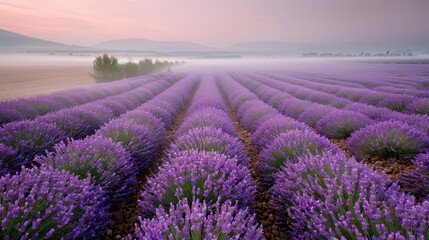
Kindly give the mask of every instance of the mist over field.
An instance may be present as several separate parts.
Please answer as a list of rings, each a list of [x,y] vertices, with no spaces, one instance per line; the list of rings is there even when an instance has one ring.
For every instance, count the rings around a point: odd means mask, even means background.
[[[198,0],[125,0],[121,1],[81,0],[49,1],[1,0],[0,9],[0,239],[16,240],[25,239],[203,240],[224,239],[257,240],[318,239],[429,239],[429,0],[233,0],[202,1]]]

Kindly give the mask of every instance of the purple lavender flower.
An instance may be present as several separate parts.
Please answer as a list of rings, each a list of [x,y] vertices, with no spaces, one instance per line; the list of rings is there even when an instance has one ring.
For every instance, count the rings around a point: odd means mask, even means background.
[[[283,104],[278,108],[280,112],[287,116],[297,119],[307,108],[309,108],[312,104],[314,104],[308,101],[297,99],[286,99]]]
[[[259,160],[256,167],[261,176],[262,182],[267,186],[271,186],[274,180],[274,173],[278,172],[282,166],[283,166],[288,162],[294,162],[299,157],[315,155],[322,155],[327,151],[339,152],[342,151],[334,145],[331,144],[328,139],[324,138],[310,130],[291,130],[287,132],[279,134],[269,145],[260,152],[259,156]]]
[[[190,151],[187,153],[175,158],[169,159],[160,167],[158,174],[152,177],[147,180],[147,188],[141,194],[140,206],[143,208],[144,214],[149,216],[155,213],[155,209],[160,207],[169,208],[171,202],[174,206],[182,199],[187,199],[190,204],[194,199],[201,202],[205,201],[209,204],[214,204],[219,197],[223,202],[227,200],[238,201],[240,206],[249,206],[255,201],[256,187],[256,183],[251,177],[250,172],[247,167],[239,164],[237,159],[213,152],[206,152]]]
[[[152,136],[158,134],[147,126],[138,125],[138,124],[121,119],[116,120],[112,121],[97,131],[96,134],[105,138],[109,138],[116,142],[121,144],[125,149],[131,153],[132,160],[136,167],[140,170],[147,170],[153,161],[155,152],[161,148],[160,140]]]
[[[29,162],[24,159],[18,152],[18,151],[1,143],[0,144],[0,177],[8,173],[13,174],[14,174],[20,170],[22,165],[28,164]]]
[[[295,162],[288,162],[282,170],[276,176],[276,182],[271,190],[274,209],[279,217],[279,223],[283,226],[287,226],[292,236],[297,239],[329,239],[333,238],[342,239],[425,239],[429,236],[427,230],[429,226],[429,202],[425,202],[420,205],[415,203],[414,197],[400,192],[397,183],[393,183],[385,176],[370,169],[365,165],[358,163],[353,159],[346,159],[343,154],[336,154],[326,153],[322,156],[316,156],[301,158]]]
[[[36,155],[41,155],[48,151],[52,150],[55,144],[66,139],[65,134],[59,129],[55,125],[33,121],[24,120],[26,121],[14,122],[6,124],[0,128],[0,143],[10,148],[18,153],[22,159],[21,163],[15,162],[16,163],[9,162],[8,157],[0,154],[0,160],[5,163],[10,163],[13,165],[9,165],[9,170],[17,170],[23,165],[27,165],[31,163]]]
[[[254,215],[250,214],[248,209],[241,209],[234,205],[229,200],[222,204],[218,200],[213,206],[205,202],[194,201],[189,205],[187,200],[182,200],[176,205],[171,205],[167,212],[163,208],[157,209],[156,215],[154,219],[139,219],[139,224],[136,224],[135,234],[137,239],[208,239],[212,240],[219,239],[236,239],[263,240],[262,229],[257,222]],[[131,239],[130,235],[127,239]]]
[[[412,113],[420,114],[424,114],[429,115],[429,98],[416,98],[412,103],[408,104],[407,109],[409,111]]]
[[[237,138],[225,133],[220,129],[215,128],[211,127],[206,127],[202,128],[197,128],[189,130],[186,134],[181,135],[175,139],[173,143],[168,152],[172,156],[178,156],[178,154],[182,154],[186,151],[196,150],[209,152],[210,151],[214,151],[218,153],[226,155],[232,158],[236,158],[240,164],[248,165],[249,158],[245,153],[243,147],[241,143]]]
[[[60,239],[64,238],[69,239],[90,239],[101,236],[106,229],[109,216],[106,211],[106,207],[105,200],[102,198],[105,194],[101,188],[91,185],[90,179],[85,179],[81,180],[65,171],[56,170],[50,167],[43,167],[30,169],[23,168],[19,174],[15,175],[6,175],[0,179],[0,197],[1,201],[0,210],[0,220],[1,224],[0,239]]]
[[[407,95],[389,94],[385,94],[384,98],[379,102],[378,102],[377,106],[385,107],[391,109],[391,110],[400,112],[406,109],[408,104],[410,104],[415,98],[415,97]]]
[[[287,117],[281,115],[277,115],[273,116],[260,124],[256,130],[252,135],[252,142],[258,146],[261,149],[272,143],[272,142],[279,134],[287,132],[291,130],[305,130],[309,127],[302,123]]]
[[[103,124],[113,117],[113,113],[108,109],[104,107],[96,105],[90,107],[91,106],[80,106],[69,109],[66,109],[56,112],[42,116],[36,119],[36,121],[48,123],[56,125],[60,129],[67,133],[67,136],[76,139],[80,139],[92,134]]]
[[[344,110],[340,110],[332,112],[323,118],[318,121],[316,125],[316,131],[321,134],[329,138],[342,139],[349,137],[352,133],[374,122],[364,115],[355,112]]]
[[[20,113],[16,110],[15,109],[1,108],[0,106],[0,125],[4,125],[3,124],[24,119],[25,117]]]
[[[347,110],[363,114],[373,120],[378,121],[384,121],[392,119],[394,116],[395,112],[386,108],[378,107],[362,103],[353,103],[344,107],[343,110]]]
[[[424,153],[426,154],[421,154],[416,157],[413,161],[415,168],[413,172],[403,175],[400,180],[401,185],[403,186],[405,190],[420,198],[429,200],[429,153]]]
[[[386,158],[395,157],[408,157],[416,154],[425,152],[429,147],[429,139],[427,135],[420,131],[404,123],[396,121],[386,121],[370,125],[356,132],[348,139],[347,143],[354,155],[360,159],[374,157]]]
[[[267,120],[272,118],[274,116],[279,115],[279,112],[276,110],[261,102],[261,104],[251,107],[246,110],[242,111],[241,115],[236,114],[239,118],[240,122],[245,129],[251,131],[249,132],[254,132],[259,126],[261,123]]]
[[[299,115],[298,121],[303,122],[314,128],[315,128],[318,121],[332,112],[337,110],[338,109],[330,106],[328,106],[319,104],[315,104],[310,106],[307,109]]]
[[[64,170],[76,176],[81,180],[90,177],[92,185],[97,185],[103,188],[109,196],[112,204],[128,196],[133,190],[136,178],[137,170],[131,161],[131,155],[122,147],[120,143],[116,143],[109,139],[103,138],[99,136],[92,136],[81,140],[71,140],[66,144],[62,143],[55,145],[55,151],[47,154],[47,156],[36,157],[35,161],[42,165],[48,165],[54,168]]]
[[[181,135],[187,132],[192,129],[199,128],[210,127],[222,129],[225,132],[232,136],[237,136],[236,130],[232,122],[227,113],[221,110],[216,109],[212,108],[204,108],[187,115],[186,119],[183,123],[178,130],[176,134]]]
[[[140,110],[149,112],[153,115],[161,120],[165,125],[166,126],[170,126],[173,122],[175,119],[174,115],[174,111],[169,111],[169,109],[165,109],[165,108],[154,105],[151,105],[149,102],[137,110],[141,111]]]

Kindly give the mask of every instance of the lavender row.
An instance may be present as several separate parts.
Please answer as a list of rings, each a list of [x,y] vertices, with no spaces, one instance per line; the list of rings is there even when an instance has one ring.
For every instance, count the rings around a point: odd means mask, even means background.
[[[372,172],[369,168],[353,159],[346,159],[343,152],[329,143],[326,138],[321,137],[307,129],[301,130],[297,127],[286,127],[296,125],[292,120],[284,117],[259,100],[246,89],[225,75],[221,77],[221,85],[234,109],[239,113],[241,108],[247,108],[249,103],[262,114],[254,114],[259,119],[265,119],[264,115],[272,117],[255,124],[261,126],[253,134],[252,140],[262,148],[258,165],[258,171],[273,196],[273,206],[278,213],[278,221],[290,235],[294,239],[320,239],[331,238],[346,239],[426,239],[429,235],[429,213],[427,209],[429,202],[416,204],[413,196],[401,193],[397,183],[392,183],[382,174]],[[263,141],[266,135],[274,136],[272,141]],[[240,122],[245,124],[247,116],[242,115]],[[272,134],[261,134],[271,127]],[[250,125],[248,129],[256,129]]]
[[[302,100],[298,100],[291,96],[276,89],[265,86],[261,83],[250,79],[236,79],[242,84],[251,90],[263,100],[273,106],[285,115],[306,123],[315,128],[317,132],[330,138],[335,138],[342,139],[347,138],[354,134],[349,140],[349,145],[352,146],[352,151],[356,156],[363,155],[366,157],[411,157],[419,153],[423,153],[429,149],[428,132],[429,120],[427,116],[411,115],[396,113],[386,119],[381,117],[380,112],[365,105],[360,109],[354,104],[346,106],[342,111],[328,106],[317,104]],[[369,151],[373,152],[368,154],[363,153]],[[385,121],[385,123],[377,123],[380,121]]]
[[[334,103],[339,101],[339,99],[347,99],[354,102],[358,102],[385,108],[395,111],[418,114],[429,114],[429,99],[426,97],[416,97],[416,95],[408,95],[380,92],[369,89],[360,89],[349,87],[319,83],[314,81],[307,81],[303,79],[296,79],[288,77],[275,75],[271,75],[271,80],[275,79],[283,83],[283,87],[281,89],[297,96],[302,99],[308,96],[313,97],[317,96],[321,99],[314,99],[320,103],[325,104],[323,101],[330,103]],[[271,81],[269,86],[278,87],[280,85]],[[261,77],[259,74],[251,74],[255,77]]]
[[[0,124],[27,119],[28,120],[33,119],[39,116],[44,115],[50,112],[83,104],[100,99],[120,94],[139,87],[145,84],[161,79],[178,79],[182,75],[173,75],[160,74],[156,75],[152,75],[127,79],[111,83],[96,84],[96,86],[89,88],[79,88],[54,92],[54,93],[47,95],[25,99],[14,100],[0,103]]]
[[[35,155],[42,155],[47,151],[53,150],[54,145],[69,138],[78,139],[94,133],[98,128],[111,119],[147,101],[166,89],[173,84],[176,80],[171,79],[170,82],[164,80],[156,81],[140,87],[131,91],[86,104],[65,109],[39,117],[32,121],[27,120],[5,124],[0,129],[0,168],[3,173],[8,172],[13,173],[19,170],[22,165],[29,166],[32,162]]]
[[[104,235],[111,212],[116,203],[124,199],[134,190],[135,178],[136,174],[141,171],[134,163],[145,160],[133,158],[132,144],[104,137],[99,134],[80,140],[70,140],[67,144],[61,143],[55,146],[55,150],[46,156],[37,157],[36,161],[42,166],[30,169],[23,168],[21,172],[15,175],[8,174],[0,179],[0,197],[2,201],[0,216],[2,227],[0,234],[2,239],[34,239],[38,238],[61,239],[91,239],[98,238]],[[167,104],[173,103],[172,112],[164,111],[173,117],[184,105],[197,82],[196,76],[189,76],[134,111],[123,115],[115,120],[133,124],[150,129],[152,137],[159,138],[158,145],[163,143],[161,139],[165,137],[165,127],[169,124],[154,116],[159,114],[158,108]],[[154,149],[159,147],[152,144],[142,145],[141,148]],[[130,138],[138,138],[138,132]],[[110,128],[108,123],[104,128]],[[151,156],[141,156],[147,159]]]
[[[320,83],[333,86],[334,88],[341,86],[373,91],[398,94],[403,94],[425,98],[429,97],[429,90],[419,90],[425,87],[425,83],[427,84],[423,78],[420,81],[417,76],[408,77],[405,79],[397,81],[393,81],[391,76],[386,77],[385,71],[379,75],[365,75],[358,78],[350,79],[350,72],[343,76],[323,76],[312,74],[308,74],[300,73],[300,74],[288,72],[282,72],[278,73],[265,73],[264,75],[275,78],[280,80],[284,79],[288,81],[296,81],[307,80],[311,82]],[[323,86],[319,85],[327,90],[329,90]]]
[[[168,155],[158,173],[147,181],[147,188],[142,191],[140,204],[143,210],[142,216],[136,226],[135,236],[139,239],[250,239],[262,239],[262,231],[248,207],[254,202],[256,186],[247,167],[248,159],[237,137],[221,97],[218,92],[214,92],[216,85],[211,77],[205,76],[196,94],[183,123],[176,134],[171,148],[167,150]]]

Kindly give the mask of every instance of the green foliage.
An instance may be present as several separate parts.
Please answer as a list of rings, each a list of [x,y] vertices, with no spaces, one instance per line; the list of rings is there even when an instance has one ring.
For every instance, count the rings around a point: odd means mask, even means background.
[[[176,62],[163,61],[148,59],[144,59],[136,63],[130,61],[123,64],[119,63],[117,58],[112,55],[104,54],[101,56],[97,56],[93,63],[93,72],[89,74],[98,82],[106,82],[118,80],[123,78],[127,78],[153,73],[160,72],[167,69],[171,73],[171,66],[178,65],[182,64],[183,62],[174,61]]]

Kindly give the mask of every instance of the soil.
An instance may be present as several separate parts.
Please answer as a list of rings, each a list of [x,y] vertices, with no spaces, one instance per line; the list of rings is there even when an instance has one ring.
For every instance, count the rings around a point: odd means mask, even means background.
[[[379,172],[383,172],[390,177],[392,180],[397,181],[405,174],[413,171],[414,167],[413,163],[407,159],[398,159],[394,158],[388,159],[383,159],[376,157],[365,159],[361,162],[367,165],[372,169]],[[347,157],[352,157],[352,153],[348,147],[345,139],[337,140],[339,139],[330,139],[330,141],[344,151]]]
[[[4,66],[0,65],[0,101],[9,100],[20,98],[29,97],[45,94],[60,90],[78,87],[83,87],[96,84],[94,80],[88,74],[91,70],[91,66],[62,66],[55,65],[49,66],[30,66],[26,65],[20,66]]]
[[[276,224],[276,215],[271,206],[270,202],[271,196],[269,192],[262,186],[260,182],[260,178],[257,173],[256,169],[256,165],[258,158],[259,153],[257,148],[251,141],[251,134],[244,129],[239,123],[235,114],[226,98],[223,93],[219,88],[230,116],[232,120],[239,135],[239,138],[243,144],[246,153],[250,158],[251,176],[256,180],[257,184],[257,189],[255,209],[257,221],[262,225],[264,237],[268,240],[283,240],[288,238],[282,229]]]

